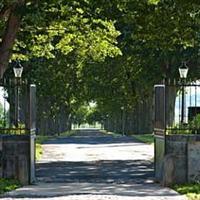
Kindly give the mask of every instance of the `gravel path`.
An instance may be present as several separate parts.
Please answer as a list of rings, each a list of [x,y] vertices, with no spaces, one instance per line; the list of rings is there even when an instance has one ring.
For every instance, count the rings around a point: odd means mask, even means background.
[[[163,188],[157,184],[153,183],[153,146],[137,142],[137,141],[130,137],[115,137],[102,134],[99,130],[80,130],[74,137],[63,137],[48,142],[43,145],[44,153],[42,159],[37,164],[37,179],[38,181],[36,185],[28,186],[19,189],[6,194],[3,200],[16,199],[35,199],[42,200],[44,199],[73,200],[153,200],[157,199],[162,200],[183,200],[184,198],[168,188]]]

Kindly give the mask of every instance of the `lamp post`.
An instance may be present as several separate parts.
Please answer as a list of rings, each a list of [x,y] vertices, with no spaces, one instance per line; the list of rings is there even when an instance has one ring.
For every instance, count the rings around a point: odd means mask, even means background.
[[[110,115],[106,114],[106,119],[105,117],[106,121],[105,119],[104,130],[110,131],[109,130],[109,116]]]
[[[179,72],[181,80],[182,86],[181,92],[182,98],[181,113],[181,124],[184,124],[185,122],[185,91],[184,87],[185,81],[187,77],[188,72],[188,68],[185,62],[184,61],[182,65],[179,69]]]
[[[124,137],[125,133],[125,111],[124,106],[121,107],[122,115],[122,134]]]
[[[23,70],[23,68],[19,62],[18,63],[15,67],[14,65],[13,69],[15,77],[15,85],[16,83],[15,88],[15,120],[14,118],[15,127],[18,128],[19,116],[19,85]]]

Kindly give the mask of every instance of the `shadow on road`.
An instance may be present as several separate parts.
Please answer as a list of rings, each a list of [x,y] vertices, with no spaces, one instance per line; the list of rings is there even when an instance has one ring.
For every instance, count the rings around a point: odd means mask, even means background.
[[[75,135],[77,136],[62,137],[58,138],[55,140],[50,140],[45,142],[44,144],[90,144],[105,144],[128,143],[126,144],[136,142],[140,144],[141,146],[141,142],[132,137],[125,136],[117,137],[103,135],[93,136],[89,135],[81,136]]]
[[[99,160],[101,161],[79,162],[60,162],[38,163],[37,166],[37,177],[39,181],[46,182],[74,182],[107,183],[142,183],[149,179],[153,179],[153,165],[150,161],[136,160]]]
[[[158,199],[175,200],[184,200],[175,192],[167,188],[162,188],[160,185],[153,183],[154,172],[153,167],[153,163],[151,159],[153,155],[153,147],[139,142],[130,137],[115,137],[103,134],[97,130],[79,130],[75,136],[71,137],[62,137],[47,142],[43,145],[44,151],[43,157],[37,165],[36,172],[38,182],[34,185],[28,186],[15,191],[11,192],[6,196],[21,198],[20,197],[51,199],[49,198],[58,199],[76,200],[83,199],[112,199],[116,200],[127,199],[127,200],[134,199],[150,199],[154,200]]]

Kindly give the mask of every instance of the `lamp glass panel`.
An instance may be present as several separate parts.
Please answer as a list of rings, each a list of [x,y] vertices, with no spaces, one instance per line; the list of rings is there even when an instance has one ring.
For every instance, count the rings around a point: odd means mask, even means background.
[[[187,78],[188,68],[179,68],[180,79],[181,78]]]
[[[19,67],[21,68],[13,68],[15,77],[20,78],[22,76],[23,68],[24,67]]]

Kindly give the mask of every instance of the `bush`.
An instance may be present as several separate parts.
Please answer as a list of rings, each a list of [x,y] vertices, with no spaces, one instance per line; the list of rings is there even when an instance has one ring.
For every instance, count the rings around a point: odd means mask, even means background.
[[[197,114],[193,119],[193,120],[189,122],[189,128],[195,130],[197,130],[197,133],[200,133],[200,114]]]
[[[173,189],[177,191],[178,193],[183,194],[187,196],[189,200],[200,200],[200,184],[198,183],[193,183],[195,184],[191,184],[177,185],[173,186]]]
[[[20,182],[16,180],[10,179],[4,179],[0,178],[0,194],[2,194],[2,193],[17,189],[18,188],[21,186]]]

